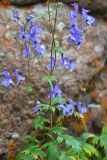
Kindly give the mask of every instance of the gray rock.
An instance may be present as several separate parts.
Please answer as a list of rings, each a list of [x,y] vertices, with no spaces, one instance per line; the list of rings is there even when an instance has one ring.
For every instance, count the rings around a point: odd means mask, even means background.
[[[79,4],[80,7],[84,7],[92,11],[103,13],[105,13],[103,14],[107,13],[107,0],[62,0],[62,2],[69,4],[74,3],[74,2]]]
[[[23,5],[35,3],[43,2],[45,0],[11,0],[11,3],[17,5]]]

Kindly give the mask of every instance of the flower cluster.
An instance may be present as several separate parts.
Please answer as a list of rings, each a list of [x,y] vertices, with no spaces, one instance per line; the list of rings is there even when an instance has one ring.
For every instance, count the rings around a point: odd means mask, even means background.
[[[64,67],[66,69],[70,69],[68,70],[74,71],[75,70],[77,65],[77,61],[71,61],[70,57],[64,57],[63,59],[63,56],[59,62],[59,66]],[[54,70],[55,68],[55,59],[56,58],[52,57],[52,65],[49,61],[46,65],[46,67],[48,70],[52,70],[50,69]]]
[[[8,87],[12,85],[14,86],[15,84],[12,79],[12,77],[10,73],[6,71],[4,71],[1,75],[5,76],[5,78],[1,79],[0,82],[3,86]],[[20,75],[17,69],[14,71],[14,74],[16,78],[16,85],[17,85],[23,81],[25,80],[25,76],[24,78],[21,74]]]
[[[45,46],[41,44],[41,41],[38,35],[40,34],[42,30],[41,27],[37,26],[34,21],[35,16],[33,15],[28,15],[26,18],[26,22],[24,23],[25,22],[21,22],[21,27],[20,32],[18,37],[18,41],[19,40],[23,41],[24,45],[24,50],[23,48],[22,54],[23,56],[29,58],[31,55],[32,52],[34,56],[38,56],[40,57],[45,54]],[[17,22],[20,18],[18,17],[20,17],[17,11],[14,11],[13,14],[13,18],[16,19]]]
[[[62,97],[62,92],[58,84],[56,84],[52,87],[54,88],[51,88],[49,97],[52,98],[58,97],[58,98]]]
[[[71,43],[75,43],[73,44],[77,45],[78,49],[80,49],[80,48],[83,43],[83,29],[78,27],[77,23],[78,11],[78,5],[77,3],[73,3],[75,4],[71,4],[73,5],[75,10],[73,12],[72,9],[69,13],[70,17],[70,37],[68,38],[68,42]],[[82,16],[84,21],[86,25],[90,25],[94,23],[95,22],[95,18],[91,16],[90,16],[86,13],[88,13],[88,10],[85,10],[83,7],[82,12]]]

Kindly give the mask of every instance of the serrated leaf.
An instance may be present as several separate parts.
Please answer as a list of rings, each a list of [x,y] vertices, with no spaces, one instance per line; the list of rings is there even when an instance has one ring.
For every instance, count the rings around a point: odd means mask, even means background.
[[[56,82],[56,77],[54,76],[44,76],[43,75],[42,80],[48,82],[52,88],[52,84],[55,80]]]
[[[55,98],[51,98],[51,102],[53,106],[54,105],[58,104],[62,102],[65,103],[65,99],[64,98],[56,97]]]
[[[17,160],[34,160],[34,159],[33,155],[29,154],[28,154],[21,153],[17,155]]]
[[[47,160],[58,160],[59,159],[59,155],[56,143],[55,142],[51,142],[48,147],[47,156]]]
[[[27,135],[23,136],[23,138],[30,142],[35,143],[35,142],[38,143],[39,142],[34,136],[30,135]]]
[[[33,120],[33,124],[36,129],[41,129],[45,128],[44,123],[47,123],[45,122],[49,123],[49,120],[45,118],[39,116],[37,117]]]
[[[94,134],[90,133],[83,133],[82,137],[84,141],[88,140],[90,138],[94,138],[96,136]]]
[[[67,146],[72,146],[72,150],[74,150],[78,153],[80,153],[82,151],[81,144],[79,143],[80,142],[76,140],[76,139],[69,135],[65,134],[66,135],[61,135],[61,136],[65,141]]]
[[[91,145],[87,143],[86,143],[83,148],[83,149],[87,155],[88,154],[91,158],[94,154],[97,158],[98,156],[98,151]]]
[[[56,126],[52,128],[51,131],[53,133],[59,135],[61,135],[63,131],[68,130],[64,127]]]

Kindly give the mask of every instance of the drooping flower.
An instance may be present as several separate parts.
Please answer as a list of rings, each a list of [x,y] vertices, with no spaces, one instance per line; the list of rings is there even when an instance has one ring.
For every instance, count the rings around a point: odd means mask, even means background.
[[[77,61],[72,61],[70,64],[70,70],[73,71],[76,69],[77,65]]]
[[[87,25],[90,25],[94,23],[95,22],[95,18],[87,14],[89,11],[83,8],[82,9],[82,15],[84,20]]]
[[[36,105],[34,107],[34,113],[38,115],[41,111],[41,105],[39,101],[37,101]]]
[[[15,84],[14,83],[13,81],[10,73],[6,71],[5,71],[1,74],[5,76],[5,78],[0,81],[0,83],[6,87],[8,87]]]
[[[76,25],[74,28],[73,26],[70,30],[70,37],[68,39],[69,44],[70,43],[75,43],[73,44],[77,45],[78,49],[80,49],[80,48],[83,43],[83,30],[82,29],[77,27]]]
[[[27,14],[26,21],[28,22],[32,22],[32,21],[35,16],[33,14],[29,14],[28,16]]]
[[[26,42],[24,45],[24,48],[22,52],[23,57],[28,57],[26,58],[30,57],[30,49],[28,45],[27,44]]]
[[[67,69],[69,69],[70,65],[70,58],[69,57],[66,57],[62,58],[60,62],[60,66],[63,66]]]
[[[19,21],[20,18],[19,13],[18,11],[14,10],[12,12],[12,19],[16,21]]]
[[[74,101],[73,103],[72,99],[68,98],[67,103],[66,105],[61,102],[59,105],[59,106],[61,109],[64,117],[65,115],[66,117],[72,115],[73,114],[75,109],[74,108]]]
[[[54,57],[52,57],[52,64],[51,64],[51,62],[49,62],[46,64],[46,67],[48,70],[51,70],[52,69],[52,70],[55,69],[55,58]],[[52,66],[51,66],[52,65]]]
[[[71,69],[69,70],[74,71],[76,69],[77,63],[76,61],[71,61],[69,57],[66,57],[62,58],[60,62],[60,66],[63,66],[67,69]]]
[[[14,73],[16,77],[16,83],[17,85],[23,81],[25,80],[25,76],[24,78],[21,74],[20,75],[17,69],[14,71]]]
[[[29,35],[27,31],[25,29],[25,25],[23,23],[21,26],[21,32],[19,34],[18,39],[20,40],[24,40],[24,42],[29,40]]]
[[[79,100],[77,103],[78,112],[79,111],[81,115],[82,115],[87,112],[88,109],[84,106],[82,104]]]
[[[72,3],[74,4],[70,4],[74,7],[75,11],[74,10],[75,18],[78,14],[78,8],[79,8],[77,3]]]
[[[49,97],[53,98],[58,97],[60,97],[58,98],[62,97],[62,92],[58,84],[55,84],[53,88],[51,88]]]

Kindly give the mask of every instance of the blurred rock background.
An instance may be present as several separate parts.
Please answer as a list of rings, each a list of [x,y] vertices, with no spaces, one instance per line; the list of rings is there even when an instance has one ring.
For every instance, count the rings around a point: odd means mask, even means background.
[[[33,74],[32,78],[32,82],[33,92],[29,93],[26,91],[28,86],[27,78],[28,78],[26,63],[27,63],[25,59],[20,56],[23,47],[16,39],[19,29],[14,22],[9,19],[13,10],[18,10],[22,18],[29,13],[36,13],[36,23],[42,27],[43,31],[41,35],[42,41],[45,46],[46,46],[47,52],[46,58],[40,59],[44,67],[49,58],[50,49],[51,41],[51,32],[49,29],[46,21],[48,17],[47,5],[47,1],[37,0],[1,0],[0,3],[0,74],[4,69],[8,71],[13,72],[14,68],[18,68],[21,73],[26,77],[26,81],[21,85],[16,88],[13,87],[8,89],[0,85],[0,160],[15,160],[15,154],[18,150],[17,149],[22,143],[20,139],[20,135],[27,133],[34,133],[32,126],[32,118],[35,117],[33,110],[34,105],[37,99],[41,100],[43,102],[47,101],[47,96],[49,92],[47,85],[41,82],[40,76],[42,71],[37,61],[36,60],[32,63],[31,68]],[[84,7],[90,10],[90,14],[96,17],[96,22],[92,27],[85,30],[85,43],[79,51],[68,43],[66,38],[60,39],[60,44],[62,47],[65,55],[70,55],[73,60],[77,60],[78,64],[77,68],[74,72],[66,71],[59,69],[55,73],[61,86],[63,92],[65,97],[70,97],[76,100],[81,99],[84,103],[90,107],[89,112],[85,116],[85,120],[91,132],[99,133],[104,123],[107,123],[107,56],[107,23],[106,19],[107,13],[107,0],[79,0],[72,1],[66,0],[62,0],[64,4],[60,3],[58,14],[58,19],[56,29],[56,34],[58,38],[62,37],[62,33],[67,34],[68,32],[67,27],[69,23],[68,10],[71,8],[70,3],[76,2],[79,3],[80,9]],[[64,125],[69,124],[69,132],[72,134],[77,135],[84,130],[82,125],[79,119],[72,122],[71,118],[64,121]],[[54,12],[54,4],[52,1],[51,6],[51,14],[53,18]],[[63,76],[61,80],[61,75]]]

